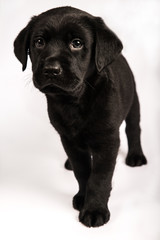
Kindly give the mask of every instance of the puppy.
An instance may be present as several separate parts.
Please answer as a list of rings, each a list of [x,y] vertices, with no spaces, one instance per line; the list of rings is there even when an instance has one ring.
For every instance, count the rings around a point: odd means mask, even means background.
[[[27,64],[27,57],[29,54],[32,64],[33,78],[33,82],[36,88],[46,95],[49,118],[51,123],[59,133],[64,148],[69,159],[65,163],[66,168],[73,169],[74,173],[79,185],[79,190],[73,199],[73,207],[80,211],[79,218],[80,222],[89,227],[97,227],[103,225],[109,220],[110,216],[107,204],[110,195],[112,178],[120,142],[119,137],[119,128],[124,119],[126,122],[126,132],[128,140],[128,154],[126,158],[126,164],[132,167],[139,166],[147,163],[141,147],[140,134],[140,127],[139,123],[140,119],[139,104],[133,75],[128,64],[121,53],[123,47],[121,42],[117,36],[107,27],[101,18],[93,16],[83,11],[70,7],[63,7],[50,10],[32,18],[28,24],[19,34],[15,40],[14,45],[14,51],[17,58],[22,64],[24,71]]]

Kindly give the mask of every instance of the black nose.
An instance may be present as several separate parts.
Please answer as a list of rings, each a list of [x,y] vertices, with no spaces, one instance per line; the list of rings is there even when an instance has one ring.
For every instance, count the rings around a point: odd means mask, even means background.
[[[49,76],[55,75],[53,76],[60,75],[62,72],[62,68],[59,62],[58,61],[54,61],[54,62],[46,64],[45,63],[44,70],[44,75]]]

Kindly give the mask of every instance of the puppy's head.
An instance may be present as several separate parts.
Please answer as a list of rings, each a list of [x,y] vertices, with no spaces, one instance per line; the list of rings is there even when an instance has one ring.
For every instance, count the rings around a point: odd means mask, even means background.
[[[33,17],[26,27],[18,35],[14,43],[14,51],[16,56],[22,64],[24,71],[27,64],[27,55],[29,55],[32,63],[33,79],[35,86],[45,93],[54,92],[55,89],[60,89],[66,92],[74,92],[78,89],[81,89],[85,84],[85,80],[97,72],[100,72],[118,56],[122,49],[122,44],[116,35],[106,26],[102,20],[87,13],[77,9],[69,7],[63,7],[50,10],[35,17]]]

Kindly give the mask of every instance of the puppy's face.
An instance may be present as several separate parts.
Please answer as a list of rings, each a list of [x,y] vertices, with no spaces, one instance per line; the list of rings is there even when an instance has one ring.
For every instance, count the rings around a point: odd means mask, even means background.
[[[120,41],[112,31],[110,31],[100,18],[96,18],[80,10],[68,7],[64,7],[51,10],[32,18],[28,25],[22,30],[14,42],[15,54],[22,64],[23,66],[23,71],[26,67],[27,61],[27,53],[29,53],[32,62],[33,80],[35,86],[45,93],[51,93],[58,89],[71,93],[75,92],[84,87],[86,79],[97,71],[99,72],[119,54],[122,48],[122,45]]]
[[[93,47],[93,43],[94,39],[93,34],[91,30],[85,27],[83,22],[80,22],[80,19],[70,16],[66,16],[62,18],[60,15],[56,15],[52,16],[45,16],[36,20],[30,36],[30,55],[32,63],[33,79],[35,86],[39,88],[43,92],[47,93],[54,90],[53,88],[57,87],[63,90],[71,92],[75,91],[83,86],[84,80],[87,74],[92,57]]]

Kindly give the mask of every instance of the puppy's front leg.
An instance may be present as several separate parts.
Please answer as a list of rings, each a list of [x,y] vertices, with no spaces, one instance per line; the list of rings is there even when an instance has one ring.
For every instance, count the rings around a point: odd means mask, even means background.
[[[111,182],[115,165],[117,155],[119,146],[119,133],[115,133],[110,135],[106,135],[105,143],[100,141],[98,142],[95,141],[92,145],[93,165],[92,171],[87,184],[85,201],[84,206],[79,215],[79,220],[85,225],[89,227],[97,227],[102,225],[108,221],[110,217],[110,214],[107,205],[108,200],[110,195],[111,187]]]
[[[85,197],[86,187],[88,179],[90,175],[91,169],[91,158],[90,154],[87,150],[87,149],[80,147],[78,143],[74,140],[69,139],[63,136],[61,136],[61,140],[64,148],[68,157],[72,168],[79,185],[79,189],[78,193],[74,196],[73,201],[73,207],[78,210],[81,210],[83,206]]]

